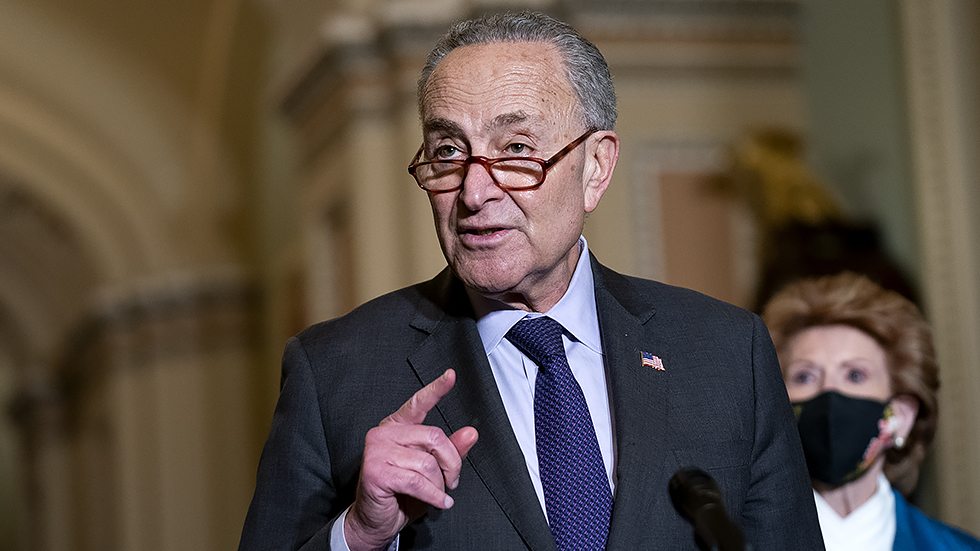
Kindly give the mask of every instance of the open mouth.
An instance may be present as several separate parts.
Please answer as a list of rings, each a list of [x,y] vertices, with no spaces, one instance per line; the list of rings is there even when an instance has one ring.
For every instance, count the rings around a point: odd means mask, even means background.
[[[504,229],[502,228],[485,228],[483,229],[477,229],[465,230],[464,233],[472,235],[481,236],[488,236]]]

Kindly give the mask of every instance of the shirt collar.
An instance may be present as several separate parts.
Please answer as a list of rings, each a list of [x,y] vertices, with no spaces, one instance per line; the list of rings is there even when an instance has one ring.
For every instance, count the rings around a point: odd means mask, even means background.
[[[502,308],[499,302],[472,294],[473,307],[477,315],[477,326],[486,351],[488,355],[499,344],[511,327],[526,316],[531,317],[546,315],[559,322],[572,337],[597,353],[601,353],[601,344],[596,307],[594,282],[587,242],[584,236],[580,236],[578,244],[579,248],[579,258],[568,288],[560,300],[547,312],[540,314],[506,307]]]
[[[845,517],[841,517],[823,497],[817,491],[813,492],[821,527],[826,535],[841,536],[842,541],[854,541],[854,532],[865,534],[872,531],[872,527],[877,529],[882,520],[887,521],[889,516],[894,517],[894,494],[887,478],[884,474],[880,473],[876,476],[877,488],[874,494],[864,503],[860,505]]]

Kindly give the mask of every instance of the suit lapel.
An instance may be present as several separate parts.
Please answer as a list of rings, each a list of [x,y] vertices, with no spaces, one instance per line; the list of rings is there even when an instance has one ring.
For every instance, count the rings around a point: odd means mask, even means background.
[[[593,257],[593,270],[596,280],[596,296],[603,350],[606,359],[613,413],[617,452],[616,472],[617,484],[607,549],[633,549],[636,544],[629,537],[638,533],[637,526],[646,526],[655,521],[652,517],[655,502],[660,501],[659,488],[650,488],[649,480],[658,480],[666,460],[665,441],[669,393],[669,363],[664,372],[641,364],[641,350],[663,357],[663,352],[656,348],[657,339],[645,325],[654,317],[655,311],[649,297],[636,292],[628,280],[598,264]],[[662,488],[665,496],[668,489]]]
[[[455,369],[457,377],[454,389],[441,400],[436,408],[451,432],[468,425],[478,429],[479,440],[466,458],[481,481],[461,479],[461,488],[466,484],[483,483],[530,549],[542,551],[555,549],[554,541],[529,477],[523,455],[514,436],[494,379],[474,320],[468,306],[468,300],[458,281],[453,278],[431,306],[443,314],[422,310],[411,325],[430,334],[428,338],[407,358],[423,384],[429,384],[449,368]]]
[[[481,437],[466,459],[531,550],[554,551],[555,544],[529,478],[523,456],[511,429],[464,292],[458,281],[443,273],[442,289],[428,306],[421,309],[412,326],[429,334],[420,347],[408,357],[410,363],[423,384],[429,384],[450,367],[457,371],[456,387],[436,407],[451,432],[468,425],[476,427]],[[656,314],[649,297],[636,291],[626,278],[600,265],[593,256],[592,260],[600,328],[612,402],[617,451],[617,485],[607,549],[634,549],[637,527],[656,521],[652,516],[656,502],[663,500],[667,488],[650,488],[649,481],[661,479],[666,457],[665,446],[669,391],[669,363],[663,372],[641,364],[640,352],[645,351],[663,357],[664,352],[655,349],[657,340],[647,324]]]

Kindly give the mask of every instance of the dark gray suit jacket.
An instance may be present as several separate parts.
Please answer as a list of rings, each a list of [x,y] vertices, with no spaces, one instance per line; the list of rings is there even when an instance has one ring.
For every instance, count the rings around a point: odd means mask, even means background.
[[[447,269],[433,280],[380,297],[341,318],[312,326],[290,341],[284,354],[281,392],[271,431],[260,461],[255,493],[245,523],[239,550],[328,549],[331,521],[354,500],[365,434],[416,392],[451,367],[457,371],[456,387],[432,410],[425,421],[450,433],[466,425],[475,426],[481,437],[466,459],[451,510],[431,510],[401,533],[401,549],[555,550],[555,545],[497,390],[463,285]],[[794,420],[768,332],[756,315],[688,290],[617,274],[593,260],[599,321],[613,411],[617,483],[607,548],[613,550],[656,549],[695,549],[691,527],[673,510],[667,488],[671,475],[682,466],[699,466],[718,480],[730,516],[742,526],[755,551],[823,550],[812,494]],[[665,371],[641,365],[641,350],[661,357]]]

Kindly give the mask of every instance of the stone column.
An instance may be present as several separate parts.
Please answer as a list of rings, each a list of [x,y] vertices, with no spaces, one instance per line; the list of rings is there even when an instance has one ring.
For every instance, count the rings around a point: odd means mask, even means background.
[[[980,282],[978,269],[980,234],[976,216],[978,171],[975,160],[980,135],[974,97],[978,87],[976,65],[977,9],[973,7],[973,17],[966,16],[972,2],[952,0],[905,0],[901,3],[912,150],[926,309],[934,334],[941,374],[939,430],[934,448],[937,470],[939,512],[944,520],[980,534],[980,479],[971,475],[980,461],[980,423],[976,398],[980,393],[980,339]]]
[[[10,412],[22,436],[28,501],[27,506],[30,519],[29,539],[31,548],[40,551],[72,551],[71,508],[71,486],[69,478],[68,441],[66,433],[64,392],[56,380],[40,374],[50,374],[50,369],[31,370],[37,376],[26,384],[15,396],[10,407]]]

